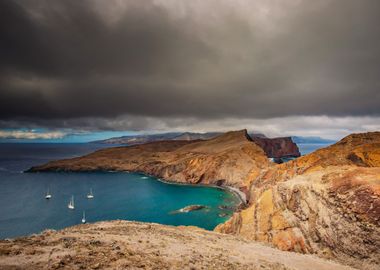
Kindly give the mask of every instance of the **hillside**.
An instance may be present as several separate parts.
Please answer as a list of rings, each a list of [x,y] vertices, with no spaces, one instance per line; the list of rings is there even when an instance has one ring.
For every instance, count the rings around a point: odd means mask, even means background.
[[[175,132],[171,133],[154,134],[140,135],[136,135],[117,137],[112,138],[98,141],[94,141],[94,143],[109,144],[119,144],[132,145],[143,144],[153,142],[173,140],[182,140],[186,141],[199,140],[209,140],[222,135],[224,134],[219,132],[198,133],[186,132],[182,133]],[[253,141],[261,147],[269,158],[274,158],[279,159],[285,157],[299,157],[300,153],[296,143],[289,137],[268,138],[264,135],[260,133],[250,133],[248,134],[253,140]]]
[[[138,145],[111,148],[99,150],[91,154],[81,157],[50,162],[44,165],[33,167],[28,171],[93,171],[102,170],[143,172],[170,181],[198,184],[205,184],[226,185],[239,188],[246,192],[250,184],[250,180],[259,174],[261,170],[269,165],[268,159],[264,152],[257,144],[253,143],[245,130],[229,132],[209,140],[199,141],[161,141]]]

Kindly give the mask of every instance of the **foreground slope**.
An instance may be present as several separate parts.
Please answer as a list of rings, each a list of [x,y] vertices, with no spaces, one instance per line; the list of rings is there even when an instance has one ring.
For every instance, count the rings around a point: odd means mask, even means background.
[[[182,269],[276,269],[280,270],[291,269],[306,269],[325,270],[331,269],[340,270],[348,270],[352,268],[308,255],[284,252],[252,242],[248,242],[233,236],[225,235],[190,227],[174,227],[155,224],[120,221],[113,221],[74,226],[57,232],[49,231],[42,234],[13,240],[6,240],[0,241],[0,269]]]
[[[262,149],[252,141],[245,130],[226,133],[213,139],[202,141],[167,141],[153,142],[147,144],[103,149],[82,157],[50,162],[44,165],[31,168],[30,171],[88,171],[105,170],[141,172],[153,175],[171,181],[198,184],[198,183],[207,184],[228,185],[247,190],[250,184],[250,180],[255,178],[261,170],[267,167],[269,163],[267,157]]]
[[[253,181],[250,190],[249,207],[237,213],[226,223],[218,226],[216,230],[221,232],[238,234],[248,239],[271,243],[279,249],[307,253],[315,253],[324,257],[335,258],[364,269],[378,269],[380,262],[380,132],[367,133],[350,135],[333,145],[287,163],[271,167],[264,171]]]

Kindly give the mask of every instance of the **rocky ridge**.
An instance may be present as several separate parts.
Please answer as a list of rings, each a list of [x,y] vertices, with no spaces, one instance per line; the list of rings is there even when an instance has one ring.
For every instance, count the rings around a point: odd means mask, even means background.
[[[263,150],[252,141],[245,130],[226,133],[213,139],[202,141],[162,141],[139,145],[103,149],[82,157],[63,160],[53,161],[43,165],[31,168],[29,172],[44,171],[125,171],[142,172],[170,181],[195,184],[211,184],[221,186],[226,185],[238,188],[246,192],[250,185],[250,180],[255,178],[261,170],[269,166],[269,161]]]
[[[223,133],[219,132],[196,133],[190,132],[178,133],[180,132],[173,132],[171,133],[155,134],[122,136],[99,141],[95,141],[95,143],[110,144],[123,144],[130,145],[143,144],[160,141],[179,140],[189,141],[196,140],[209,140],[217,137],[223,135]],[[293,142],[292,137],[288,137],[268,138],[264,135],[260,133],[248,133],[249,137],[257,144],[262,148],[269,158],[295,157],[299,157],[300,153],[297,145]]]

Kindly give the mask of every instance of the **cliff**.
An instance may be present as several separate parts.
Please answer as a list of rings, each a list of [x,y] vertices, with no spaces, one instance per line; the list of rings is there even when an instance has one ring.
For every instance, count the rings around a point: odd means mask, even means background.
[[[197,133],[189,132],[180,133],[176,132],[170,133],[154,134],[140,135],[136,135],[117,137],[99,141],[95,141],[95,143],[110,144],[121,144],[132,145],[143,144],[160,141],[179,140],[191,141],[194,140],[209,140],[219,136],[223,135],[223,133],[217,132]],[[249,135],[253,140],[257,144],[262,148],[268,157],[273,158],[292,157],[296,157],[300,156],[299,150],[296,144],[293,142],[291,137],[269,138],[265,137],[265,135],[258,133],[250,133]]]
[[[41,234],[28,237],[0,241],[0,269],[181,269],[233,269],[256,270],[260,269],[279,270],[291,269],[296,270],[310,269],[311,264],[313,269],[318,270],[334,269],[339,270],[348,270],[352,268],[311,256],[285,252],[252,242],[248,242],[233,236],[224,235],[192,227],[174,227],[155,224],[119,221],[79,225],[59,231],[47,231]]]
[[[252,137],[252,140],[262,148],[265,152],[267,156],[271,158],[294,157],[298,157],[301,155],[299,151],[298,146],[293,142],[291,137],[269,138],[256,137]]]
[[[240,235],[248,239],[269,243],[283,250],[317,254],[323,257],[334,258],[362,269],[378,269],[380,261],[380,132],[353,134],[333,145],[297,159],[280,165],[270,167],[251,182],[249,206],[245,209],[236,213],[227,223],[217,226],[216,231]]]
[[[170,181],[183,182],[196,184],[200,183],[204,184],[227,185],[239,188],[246,192],[250,185],[250,180],[259,174],[261,170],[267,167],[269,163],[264,151],[252,141],[245,130],[229,132],[209,140],[201,141],[162,141],[139,145],[103,149],[82,157],[50,162],[44,165],[31,168],[29,172],[44,171],[92,171],[103,170],[143,172]]]

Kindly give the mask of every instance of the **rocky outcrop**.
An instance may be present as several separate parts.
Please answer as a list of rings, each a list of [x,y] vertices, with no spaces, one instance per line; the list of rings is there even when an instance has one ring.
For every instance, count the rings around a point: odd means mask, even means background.
[[[256,270],[262,269],[275,270],[302,270],[306,269],[323,270],[329,269],[340,270],[348,270],[352,268],[311,256],[280,251],[257,243],[250,242],[231,236],[208,231],[193,227],[174,227],[155,224],[120,221],[112,221],[81,225],[64,229],[60,231],[47,231],[41,234],[12,240],[0,240],[0,269],[7,269],[163,269],[233,269]]]
[[[380,132],[350,135],[334,145],[320,150],[287,163],[271,167],[266,170],[251,183],[249,205],[246,209],[236,213],[227,223],[217,226],[216,231],[240,235],[248,239],[264,242],[268,242],[282,250],[317,254],[323,257],[334,258],[362,269],[378,269],[380,261]]]
[[[293,142],[291,137],[269,138],[256,137],[252,137],[252,140],[261,147],[269,158],[295,157],[299,157],[301,155],[299,151],[298,146]]]
[[[202,205],[191,205],[187,206],[177,210],[171,212],[171,214],[184,213],[188,213],[188,212],[201,210],[206,208],[206,206]]]
[[[82,157],[50,162],[44,165],[31,168],[30,172],[43,171],[91,171],[104,170],[141,172],[171,181],[198,184],[226,185],[235,187],[247,192],[250,185],[250,180],[255,178],[269,163],[264,151],[252,141],[245,130],[226,133],[213,139],[202,141],[166,141],[154,142],[142,145],[119,147],[103,149]]]

